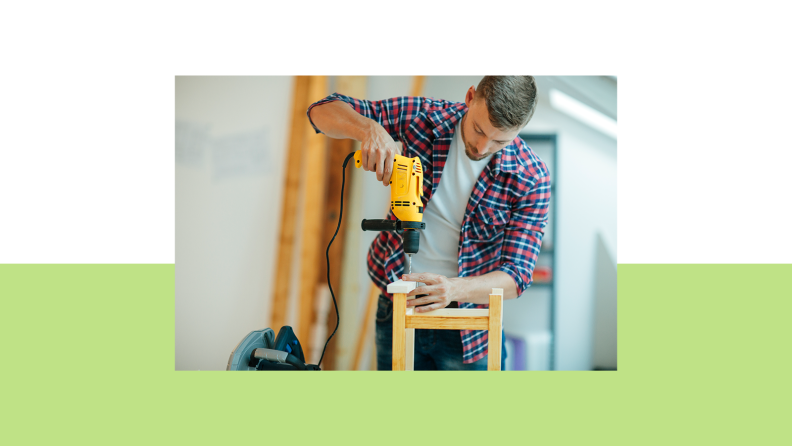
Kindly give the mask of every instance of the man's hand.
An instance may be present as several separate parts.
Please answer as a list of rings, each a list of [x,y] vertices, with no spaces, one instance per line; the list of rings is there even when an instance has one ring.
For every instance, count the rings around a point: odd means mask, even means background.
[[[420,282],[425,284],[425,286],[417,287],[406,296],[412,296],[425,294],[426,296],[414,299],[407,300],[407,307],[422,305],[414,310],[419,313],[430,311],[447,307],[453,301],[458,300],[461,283],[458,278],[448,278],[441,275],[430,273],[417,273],[403,276],[402,280]]]
[[[392,174],[394,161],[394,155],[402,153],[402,142],[395,142],[385,129],[375,122],[370,131],[366,132],[366,135],[361,142],[361,150],[362,166],[364,170],[376,172],[377,180],[382,182],[387,187],[390,183],[390,179]]]

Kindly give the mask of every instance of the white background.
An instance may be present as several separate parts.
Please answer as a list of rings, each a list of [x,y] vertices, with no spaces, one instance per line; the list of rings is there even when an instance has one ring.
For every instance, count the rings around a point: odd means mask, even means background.
[[[118,8],[101,1],[4,4],[0,22],[4,58],[0,96],[3,129],[0,135],[0,261],[4,263],[174,263],[174,76],[184,74],[477,74],[496,71],[541,74],[614,74],[619,79],[618,166],[618,263],[792,263],[792,198],[792,143],[788,133],[792,92],[786,44],[792,37],[776,2],[753,2],[750,6],[703,2],[666,2],[649,5],[636,2],[591,2],[513,7],[458,2],[452,10],[415,2],[375,10],[340,3],[304,2],[292,7],[259,2],[226,2],[216,8],[189,2],[138,2],[134,8]]]

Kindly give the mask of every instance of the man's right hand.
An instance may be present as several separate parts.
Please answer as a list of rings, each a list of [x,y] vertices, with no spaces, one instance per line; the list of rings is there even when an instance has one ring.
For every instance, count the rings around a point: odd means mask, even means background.
[[[317,106],[311,110],[310,116],[315,126],[329,137],[339,139],[350,138],[361,142],[361,163],[364,170],[376,172],[377,180],[388,186],[392,175],[394,154],[402,154],[402,143],[394,141],[385,128],[374,120],[361,115],[346,103],[339,101],[334,101]]]
[[[362,166],[364,170],[369,171],[376,172],[377,180],[382,182],[385,186],[389,186],[394,164],[394,155],[402,153],[402,143],[394,141],[393,139],[383,127],[375,123],[366,134],[361,143]]]

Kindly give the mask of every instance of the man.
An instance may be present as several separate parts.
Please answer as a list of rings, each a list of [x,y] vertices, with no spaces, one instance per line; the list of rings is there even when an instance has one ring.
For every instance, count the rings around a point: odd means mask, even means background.
[[[550,195],[550,181],[547,167],[517,135],[533,115],[536,104],[536,84],[532,76],[486,76],[477,87],[470,86],[463,103],[416,97],[403,97],[377,101],[360,100],[334,94],[311,105],[307,114],[314,128],[332,138],[351,138],[361,142],[363,169],[376,173],[377,180],[388,186],[393,167],[393,155],[400,152],[400,141],[405,156],[420,158],[424,172],[423,197],[425,230],[420,231],[420,251],[412,257],[414,274],[406,274],[401,235],[382,231],[371,245],[368,257],[369,275],[382,291],[377,314],[377,350],[378,370],[391,370],[392,297],[386,297],[387,284],[400,278],[422,284],[407,296],[419,296],[407,302],[418,313],[446,307],[486,308],[491,288],[503,288],[505,299],[517,298],[530,285],[545,226]],[[486,331],[416,330],[414,370],[487,370],[487,337]]]

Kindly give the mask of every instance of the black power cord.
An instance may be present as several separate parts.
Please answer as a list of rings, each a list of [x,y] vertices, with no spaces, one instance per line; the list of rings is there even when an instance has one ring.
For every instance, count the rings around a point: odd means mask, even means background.
[[[322,361],[328,344],[330,340],[334,335],[338,328],[340,320],[338,308],[336,299],[334,295],[330,279],[329,250],[340,228],[343,212],[343,195],[345,180],[345,169],[350,159],[354,156],[355,152],[352,152],[345,158],[342,169],[342,179],[341,194],[339,215],[337,228],[331,240],[328,245],[326,252],[327,270],[327,282],[331,293],[337,317],[337,323],[335,329],[326,342],[324,347],[317,367],[321,366]]]

